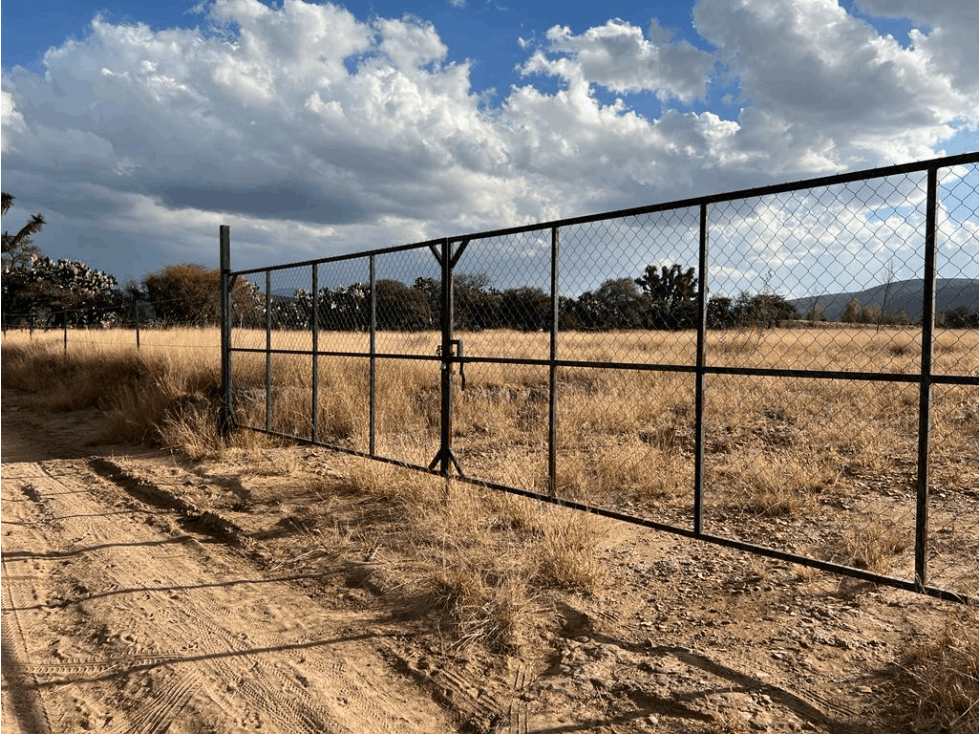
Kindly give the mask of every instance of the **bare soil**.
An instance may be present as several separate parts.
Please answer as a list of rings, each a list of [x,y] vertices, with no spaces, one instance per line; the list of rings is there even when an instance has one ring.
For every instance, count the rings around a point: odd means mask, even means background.
[[[503,652],[456,642],[435,611],[405,595],[399,571],[412,560],[384,543],[392,527],[407,522],[382,501],[331,490],[338,478],[330,452],[297,448],[304,475],[243,473],[233,462],[191,462],[146,447],[92,445],[104,418],[95,410],[53,414],[38,410],[30,394],[3,389],[2,406],[2,728],[6,734],[93,731],[120,732],[502,732],[508,734],[583,732],[852,732],[909,731],[916,700],[901,670],[907,651],[951,622],[977,624],[975,610],[896,590],[848,580],[606,520],[600,553],[609,577],[596,594],[550,593],[540,598],[543,623],[518,651]]]

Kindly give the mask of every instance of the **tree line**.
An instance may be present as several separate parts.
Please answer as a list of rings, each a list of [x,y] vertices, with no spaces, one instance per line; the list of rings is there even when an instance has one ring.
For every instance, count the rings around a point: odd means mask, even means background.
[[[218,269],[188,263],[169,265],[121,287],[115,277],[75,260],[50,260],[33,241],[46,221],[37,213],[16,234],[3,233],[2,309],[4,326],[107,326],[132,324],[190,324],[208,326],[220,324]],[[273,294],[268,299],[258,286],[245,278],[237,278],[232,288],[233,320],[238,327],[262,328],[270,321],[274,328],[309,329],[315,323],[323,330],[369,330],[373,306],[377,327],[386,330],[431,330],[440,327],[442,288],[438,279],[418,277],[410,285],[390,278],[366,283],[320,288],[316,294],[299,288],[290,295]],[[578,296],[559,296],[557,306],[559,329],[601,331],[620,329],[679,330],[697,327],[699,284],[694,267],[650,264],[635,278],[610,279]],[[454,327],[461,330],[512,329],[524,331],[550,330],[554,317],[550,294],[539,288],[526,285],[498,290],[487,275],[462,273],[453,275]],[[761,293],[742,293],[736,297],[711,296],[706,303],[706,318],[709,328],[774,327],[801,318],[794,304],[765,288]],[[841,320],[859,323],[908,323],[908,316],[862,307],[855,301],[848,306]],[[951,328],[979,327],[979,308],[960,307],[938,315],[939,325]],[[826,318],[815,306],[804,318],[815,322]],[[3,192],[4,216],[15,198]]]
[[[43,253],[34,239],[46,223],[42,213],[32,215],[16,233],[2,232],[2,297],[3,327],[117,326],[138,323],[162,325],[189,324],[200,326],[212,326],[220,323],[219,298],[219,270],[201,265],[184,263],[166,266],[145,276],[141,281],[130,281],[123,285],[113,276],[77,260],[65,259],[52,260]],[[240,301],[254,300],[257,289],[246,281],[240,281],[232,291]],[[16,197],[6,192],[2,192],[2,215],[6,216]]]
[[[163,326],[179,325],[214,326],[220,323],[218,270],[195,264],[170,265],[147,275],[140,282],[132,281],[120,287],[115,277],[79,261],[63,259],[55,260],[39,255],[25,267],[10,267],[5,261],[2,276],[3,328],[97,327],[130,326],[135,324]],[[248,297],[256,290],[243,280],[233,292]]]
[[[310,328],[314,321],[323,330],[365,330],[371,326],[371,302],[379,330],[427,330],[439,328],[442,292],[440,280],[420,277],[410,285],[391,279],[376,280],[373,292],[370,283],[321,288],[316,295],[299,288],[290,296],[274,296],[271,305],[271,321],[276,328]],[[558,296],[558,325],[560,329],[603,331],[617,329],[678,330],[696,328],[698,313],[698,281],[694,269],[675,264],[667,266],[648,265],[638,278],[611,279],[578,296]],[[487,275],[462,273],[453,276],[453,311],[455,328],[463,330],[510,329],[525,331],[550,330],[554,316],[550,294],[537,287],[523,286],[501,290],[493,286]],[[773,327],[799,317],[795,307],[780,295],[770,293],[742,294],[736,298],[711,297],[707,306],[707,324],[714,328],[746,326]],[[258,327],[264,326],[264,309],[256,310],[251,299],[235,314],[238,325]]]

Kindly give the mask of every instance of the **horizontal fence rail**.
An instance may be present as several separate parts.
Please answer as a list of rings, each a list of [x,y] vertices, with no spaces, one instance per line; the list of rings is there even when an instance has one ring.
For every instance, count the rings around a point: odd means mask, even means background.
[[[929,161],[264,268],[231,270],[229,228],[221,227],[224,429],[247,428],[856,578],[956,601],[979,600],[979,153]]]

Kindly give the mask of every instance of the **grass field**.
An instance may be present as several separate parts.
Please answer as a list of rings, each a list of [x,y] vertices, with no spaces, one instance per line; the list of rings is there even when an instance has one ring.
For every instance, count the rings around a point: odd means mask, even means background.
[[[919,390],[916,383],[709,374],[705,383],[705,531],[909,579],[913,577]],[[407,522],[402,543],[418,556],[413,583],[455,627],[459,645],[476,641],[512,650],[541,619],[537,588],[596,590],[605,574],[594,553],[602,534],[591,516],[552,510],[520,497],[479,490],[448,494],[437,478],[351,457],[340,458],[345,490],[395,505]],[[641,364],[692,364],[696,347],[690,333],[562,334],[559,358],[624,363],[623,368],[563,367],[558,368],[557,492],[564,496],[689,528],[693,498],[694,376],[688,373],[636,369]],[[177,329],[144,332],[139,352],[132,331],[70,332],[66,355],[62,333],[9,333],[3,337],[3,385],[33,391],[40,405],[53,412],[96,406],[111,418],[108,431],[92,441],[157,443],[192,459],[232,457],[244,472],[303,474],[297,458],[261,434],[242,430],[223,440],[215,428],[220,389],[218,330]],[[465,366],[466,390],[456,378],[453,448],[467,476],[547,492],[548,366],[472,363]],[[939,385],[932,390],[929,569],[931,584],[973,595],[979,591],[979,387]],[[708,344],[708,365],[912,374],[920,367],[920,337],[913,329],[795,329],[713,333]],[[436,333],[379,334],[378,353],[432,356],[433,360],[378,358],[375,430],[378,455],[427,466],[439,443],[439,364],[435,359]],[[319,440],[365,452],[369,446],[369,361],[360,356],[320,356],[317,428]],[[918,705],[942,707],[943,696],[972,687],[979,653],[960,629],[949,640],[924,643],[907,670],[922,693]],[[308,355],[273,355],[270,426],[278,431],[309,437],[312,429],[312,358]],[[266,355],[237,353],[232,358],[240,421],[261,428],[266,422]],[[548,334],[488,332],[464,335],[466,356],[543,359],[549,352]],[[942,331],[935,348],[936,373],[979,375],[979,332]],[[364,334],[323,333],[319,349],[363,354],[370,346]],[[311,348],[307,334],[276,332],[273,347],[303,350]],[[236,347],[264,345],[265,334],[236,332]],[[349,540],[339,531],[315,542],[340,546]]]
[[[705,531],[913,580],[920,387],[912,382],[708,374],[705,395]],[[558,345],[559,359],[621,365],[560,367],[557,371],[557,471],[553,488],[559,495],[689,528],[692,523],[695,437],[694,374],[637,368],[644,365],[694,365],[696,345],[692,332],[562,333]],[[98,406],[112,415],[116,440],[157,440],[197,456],[220,448],[213,417],[220,384],[217,329],[145,331],[137,353],[131,331],[70,332],[67,356],[59,333],[5,336],[5,377],[43,394],[52,407]],[[452,446],[466,476],[548,493],[548,366],[472,363],[465,366],[466,390],[455,390]],[[961,551],[979,548],[979,513],[961,515],[963,501],[975,511],[974,490],[979,484],[979,387],[940,385],[933,387],[930,456],[931,506],[930,582],[970,594],[979,589],[975,565],[960,566]],[[707,341],[707,366],[764,368],[911,375],[921,368],[920,331],[866,327],[712,331]],[[440,397],[436,333],[390,332],[377,335],[375,445],[377,455],[426,467],[439,449]],[[313,438],[312,357],[274,353],[270,360],[270,405],[266,405],[266,355],[239,352],[232,355],[238,418],[244,425]],[[370,447],[370,363],[365,357],[319,356],[316,437],[321,442],[367,453]],[[550,350],[549,334],[494,331],[462,334],[467,358],[546,359]],[[937,333],[933,371],[938,374],[979,375],[979,331],[943,330]],[[363,356],[371,349],[368,334],[321,332],[319,350]],[[275,331],[271,336],[273,349],[311,350],[311,335],[305,332]],[[266,333],[235,329],[235,347],[264,347]],[[431,357],[427,360],[399,359],[396,355]]]
[[[705,523],[706,531],[910,579],[914,576],[913,559],[920,388],[914,383],[834,379],[709,375],[706,382]],[[694,376],[690,373],[563,366],[558,369],[557,493],[690,528],[693,500]],[[479,363],[465,365],[467,386],[454,397],[453,446],[467,476],[547,492],[548,367]],[[920,335],[912,329],[793,329],[712,333],[707,346],[707,365],[716,366],[913,374],[921,367]],[[963,532],[958,503],[979,483],[979,387],[935,386],[932,396],[931,481],[945,490],[932,498],[932,526],[951,533],[950,546],[979,549],[979,519],[974,513]],[[425,466],[437,452],[439,417],[438,367],[435,363],[381,358],[377,366],[376,437],[378,454]],[[318,440],[364,451],[369,447],[369,367],[364,358],[320,357]],[[694,335],[687,333],[622,332],[562,335],[558,354],[562,359],[630,364],[694,364]],[[273,397],[268,420],[272,429],[304,437],[311,435],[311,358],[275,354],[272,360]],[[466,356],[539,359],[547,356],[549,335],[493,332],[464,335]],[[937,336],[934,372],[979,375],[979,332],[946,330]],[[247,390],[241,417],[250,425],[265,426],[264,355],[235,355],[236,384]],[[974,565],[963,572],[955,556],[935,547],[930,564],[932,578],[970,589],[978,588]],[[379,335],[378,353],[426,354],[438,341],[436,334]],[[369,348],[364,335],[331,334],[320,337],[320,349],[357,352]],[[304,335],[282,333],[280,347],[305,350]],[[239,332],[239,344],[265,336]]]

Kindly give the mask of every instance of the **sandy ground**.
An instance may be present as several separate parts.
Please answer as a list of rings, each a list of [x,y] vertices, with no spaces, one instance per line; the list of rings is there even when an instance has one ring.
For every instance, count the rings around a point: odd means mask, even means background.
[[[5,734],[91,731],[120,732],[503,732],[510,734],[585,732],[865,732],[909,730],[902,718],[913,706],[898,664],[907,648],[954,620],[976,623],[975,611],[900,591],[803,572],[791,566],[610,522],[600,553],[610,575],[600,595],[553,594],[542,612],[548,620],[519,654],[504,655],[453,645],[423,612],[400,608],[393,562],[377,573],[368,562],[384,548],[368,527],[351,536],[363,563],[303,552],[298,522],[354,523],[365,516],[363,501],[334,501],[318,511],[307,502],[308,482],[236,475],[233,466],[182,463],[168,454],[131,446],[92,446],[101,418],[94,410],[48,415],[33,408],[30,396],[4,389],[2,409],[2,727]],[[303,448],[305,464],[329,463],[329,453]]]
[[[23,434],[12,419],[17,407],[6,404],[3,411],[3,732],[12,733],[99,731],[124,732],[215,732],[251,730],[270,732],[432,732],[453,728],[446,713],[409,678],[394,673],[372,640],[380,634],[369,614],[332,611],[312,601],[291,583],[264,575],[224,543],[170,524],[171,511],[144,505],[98,474],[86,459],[58,458],[77,451],[50,433]]]

